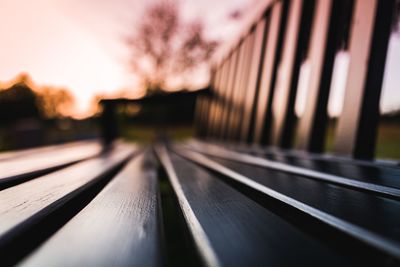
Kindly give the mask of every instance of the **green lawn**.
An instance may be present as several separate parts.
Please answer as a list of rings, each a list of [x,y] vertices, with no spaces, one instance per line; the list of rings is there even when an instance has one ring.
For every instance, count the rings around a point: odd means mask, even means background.
[[[376,152],[377,158],[388,159],[400,159],[400,124],[391,123],[387,123],[380,126],[378,131],[377,148]]]
[[[166,128],[162,128],[140,125],[132,126],[123,127],[121,135],[125,139],[141,143],[149,143],[156,139],[156,133],[161,130],[167,134],[174,141],[192,137],[195,135],[195,131],[194,127],[188,125],[184,126],[177,126]],[[389,159],[400,160],[400,123],[381,123],[379,127],[378,133],[376,157],[382,159]],[[334,132],[335,128],[333,123],[330,123],[327,131],[327,138],[325,146],[325,150],[328,152],[332,152],[334,143]],[[7,150],[7,145],[0,143],[0,150]],[[1,131],[0,136],[1,138]]]
[[[386,122],[388,123],[382,123],[379,125],[376,149],[376,158],[383,159],[389,159],[400,160],[400,123],[392,123]],[[328,127],[327,134],[327,138],[325,146],[326,151],[330,153],[333,149],[334,141],[334,135],[335,127],[334,123],[330,123]]]
[[[141,143],[149,143],[153,141],[157,138],[157,132],[162,132],[166,134],[171,140],[176,141],[181,140],[192,137],[196,134],[193,126],[177,126],[165,128],[154,127],[150,126],[137,125],[135,126],[126,126],[122,128],[121,136],[126,139]]]

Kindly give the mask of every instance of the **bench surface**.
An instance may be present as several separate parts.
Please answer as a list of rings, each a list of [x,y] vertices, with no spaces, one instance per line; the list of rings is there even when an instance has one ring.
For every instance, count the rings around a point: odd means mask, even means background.
[[[111,149],[102,152],[98,143],[78,143],[0,155],[0,180],[15,180],[0,189],[0,265],[39,266],[174,266],[178,265],[225,266],[397,266],[400,258],[400,182],[400,168],[394,164],[367,163],[274,150],[216,144],[192,140],[184,143],[160,144],[147,148],[120,142]],[[180,263],[179,257],[188,258],[186,264]],[[175,249],[178,253],[171,253]]]

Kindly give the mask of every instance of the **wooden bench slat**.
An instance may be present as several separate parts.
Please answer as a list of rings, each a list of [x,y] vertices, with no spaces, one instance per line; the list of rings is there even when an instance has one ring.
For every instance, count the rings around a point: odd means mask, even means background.
[[[19,265],[23,266],[161,266],[161,235],[159,225],[159,203],[157,174],[154,159],[148,152],[147,155],[140,155],[131,160],[95,198],[88,205],[29,257]]]
[[[18,230],[20,224],[24,223],[25,228],[30,221],[33,223],[45,217],[74,197],[79,191],[100,179],[107,173],[113,170],[119,164],[120,164],[132,154],[133,150],[133,146],[120,146],[106,155],[77,164],[59,171],[55,172],[7,189],[0,191],[0,245]]]
[[[19,150],[2,152],[0,154],[0,161],[7,160],[13,160],[19,158],[21,158],[27,156],[36,155],[39,153],[57,150],[67,148],[78,147],[76,146],[96,145],[100,146],[100,142],[98,141],[88,140],[90,141],[81,141],[71,142],[63,144],[58,144],[40,147],[34,148],[23,149]]]
[[[310,169],[306,167],[292,166],[294,165],[287,162],[279,162],[270,160],[241,153],[238,153],[216,147],[200,148],[202,147],[195,147],[194,150],[207,155],[215,156],[256,166],[294,175],[301,176],[306,178],[334,184],[351,188],[357,190],[365,191],[387,197],[400,199],[400,190],[399,188],[373,183],[377,181],[375,180],[372,182],[364,182],[361,175],[357,180]]]
[[[400,181],[398,178],[400,175],[400,168],[388,167],[377,165],[371,165],[361,166],[357,164],[349,162],[337,162],[324,159],[309,159],[298,156],[293,156],[278,152],[279,151],[261,155],[250,155],[247,153],[240,153],[230,150],[228,150],[221,146],[198,144],[194,143],[189,145],[200,152],[209,153],[213,155],[220,155],[226,158],[274,169],[279,169],[286,172],[302,173],[306,176],[313,177],[324,180],[351,187],[386,195],[397,198],[400,198]]]
[[[179,153],[189,159],[220,173],[225,176],[268,196],[278,200],[343,232],[379,250],[400,260],[400,235],[398,231],[398,222],[400,218],[400,202],[345,188],[293,175],[273,171],[263,168],[213,157],[209,156],[205,157],[199,153],[180,149]]]
[[[198,248],[206,263],[210,266],[222,265],[227,266],[292,266],[296,265],[303,266],[316,266],[320,265],[345,266],[346,262],[342,256],[299,230],[294,226],[219,180],[215,175],[175,154],[169,154],[164,148],[158,148],[158,152],[177,196],[180,205]]]
[[[326,159],[310,158],[292,155],[288,155],[272,153],[262,155],[265,158],[282,162],[293,165],[331,174],[347,177],[353,179],[382,185],[396,188],[400,188],[400,168],[392,166],[367,165],[365,166],[350,162],[340,162],[331,160],[327,158]]]
[[[30,177],[37,176],[47,173],[52,170],[73,164],[86,159],[93,157],[101,152],[101,144],[92,142],[90,143],[68,146],[62,146],[57,149],[53,147],[12,158],[7,159],[0,161],[0,189],[7,187],[7,184],[18,183],[18,181],[23,181]]]
[[[398,188],[400,188],[400,180],[397,178],[400,177],[400,165],[395,164],[394,162],[386,161],[387,162],[378,161],[370,162],[372,161],[355,160],[348,158],[339,157],[332,155],[320,155],[303,152],[299,152],[284,150],[266,150],[265,152],[255,153],[256,155],[274,160],[288,163],[294,165],[332,174],[372,183]]]

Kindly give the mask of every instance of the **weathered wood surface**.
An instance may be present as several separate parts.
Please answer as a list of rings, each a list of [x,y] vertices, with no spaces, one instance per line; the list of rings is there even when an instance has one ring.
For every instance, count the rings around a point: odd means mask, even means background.
[[[149,152],[135,157],[112,180],[86,207],[30,256],[19,266],[161,266],[161,243],[160,214],[156,160]]]
[[[353,177],[327,172],[349,162],[333,161],[328,164],[329,159],[324,159],[325,167],[320,167],[315,159],[265,150],[260,154],[246,153],[233,150],[234,146],[225,147],[199,141],[191,141],[183,143],[174,143],[168,148],[164,145],[156,145],[156,155],[150,150],[143,152],[135,145],[118,144],[107,153],[0,191],[0,266],[8,266],[14,264],[21,266],[164,266],[172,263],[169,248],[184,240],[165,232],[175,220],[163,204],[166,198],[159,195],[160,181],[169,188],[174,200],[170,204],[183,215],[181,225],[174,229],[190,234],[186,245],[194,247],[199,257],[191,261],[206,266],[380,266],[397,266],[400,258],[400,235],[398,229],[400,218],[400,189],[395,182],[400,168],[377,165],[365,165],[354,163],[353,167],[367,172],[353,172]],[[392,170],[391,174],[383,172],[383,179],[362,178],[371,170]],[[182,257],[192,254],[192,248],[180,246]]]
[[[89,187],[109,174],[125,161],[133,152],[132,146],[123,147],[119,147],[100,157],[89,160],[64,169],[41,177],[7,189],[0,191],[0,250],[7,246],[8,242],[15,236],[20,234],[20,231],[24,231],[53,213],[67,203],[86,188]]]
[[[78,142],[78,143],[56,146],[47,147],[39,149],[32,149],[27,151],[23,151],[11,153],[7,153],[0,158],[0,190],[38,176],[45,174],[49,172],[98,155],[102,150],[101,145],[97,142]]]
[[[271,162],[279,162],[284,164],[281,169],[284,170],[294,169],[299,166],[298,172],[303,172],[309,170],[315,171],[322,176],[330,175],[339,176],[336,178],[342,178],[356,180],[360,182],[374,184],[379,186],[390,187],[400,190],[400,168],[394,164],[382,164],[370,162],[350,160],[349,159],[325,156],[300,152],[292,152],[288,150],[266,149],[259,149],[229,146],[229,149],[232,153],[221,152],[221,148],[227,148],[228,146],[201,143],[192,141],[188,143],[193,149],[199,149],[207,147],[208,152],[218,155],[218,153],[223,153],[225,157],[242,161],[266,167],[273,168]],[[234,154],[239,151],[238,155]]]
[[[291,224],[235,190],[223,182],[214,174],[174,154],[170,154],[164,148],[159,148],[159,154],[163,165],[167,172],[179,201],[180,205],[198,248],[207,266],[289,266],[346,265],[346,261],[339,254],[303,233]]]
[[[78,141],[76,142],[72,142],[63,144],[59,144],[33,148],[19,150],[2,152],[0,154],[0,160],[7,160],[14,159],[25,156],[35,155],[39,153],[50,151],[59,150],[59,149],[76,147],[89,145],[88,146],[96,145],[100,145],[101,144],[97,141]]]
[[[400,219],[400,202],[391,198],[384,197],[362,190],[357,190],[355,186],[351,189],[346,186],[317,179],[307,179],[307,175],[298,175],[260,166],[255,166],[248,162],[240,162],[227,158],[211,156],[216,150],[211,153],[206,153],[206,157],[200,153],[191,151],[181,147],[177,151],[182,155],[197,163],[221,174],[248,188],[286,204],[300,212],[317,219],[321,225],[328,225],[343,233],[388,256],[398,260],[400,256],[400,236],[398,230],[398,223]]]

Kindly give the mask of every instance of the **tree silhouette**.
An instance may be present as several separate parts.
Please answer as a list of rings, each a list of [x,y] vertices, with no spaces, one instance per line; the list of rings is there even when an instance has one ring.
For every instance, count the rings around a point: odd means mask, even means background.
[[[64,117],[70,113],[73,107],[74,103],[74,99],[70,92],[64,89],[60,89],[51,87],[42,87],[38,95],[38,106],[44,116],[45,117],[51,119],[60,118]]]
[[[206,62],[211,56],[219,42],[212,40],[207,40],[204,35],[204,28],[202,23],[198,20],[187,22],[182,21],[178,7],[174,1],[161,1],[150,6],[145,13],[137,30],[127,38],[127,45],[131,52],[130,65],[133,72],[138,75],[150,94],[165,89],[168,85],[169,77],[184,77],[195,68]],[[186,86],[181,83],[181,87]]]
[[[41,120],[44,119],[53,119],[68,116],[72,109],[74,104],[74,99],[70,92],[64,89],[52,87],[41,87],[34,85],[29,76],[23,73],[16,77],[12,85],[8,88],[0,90],[0,124],[5,124],[12,123],[20,119],[33,118]]]
[[[22,74],[17,78],[15,83],[8,88],[0,91],[0,125],[8,125],[16,121],[21,119],[32,118],[41,119],[41,114],[39,109],[37,105],[38,96],[29,84],[29,78],[26,74]]]

